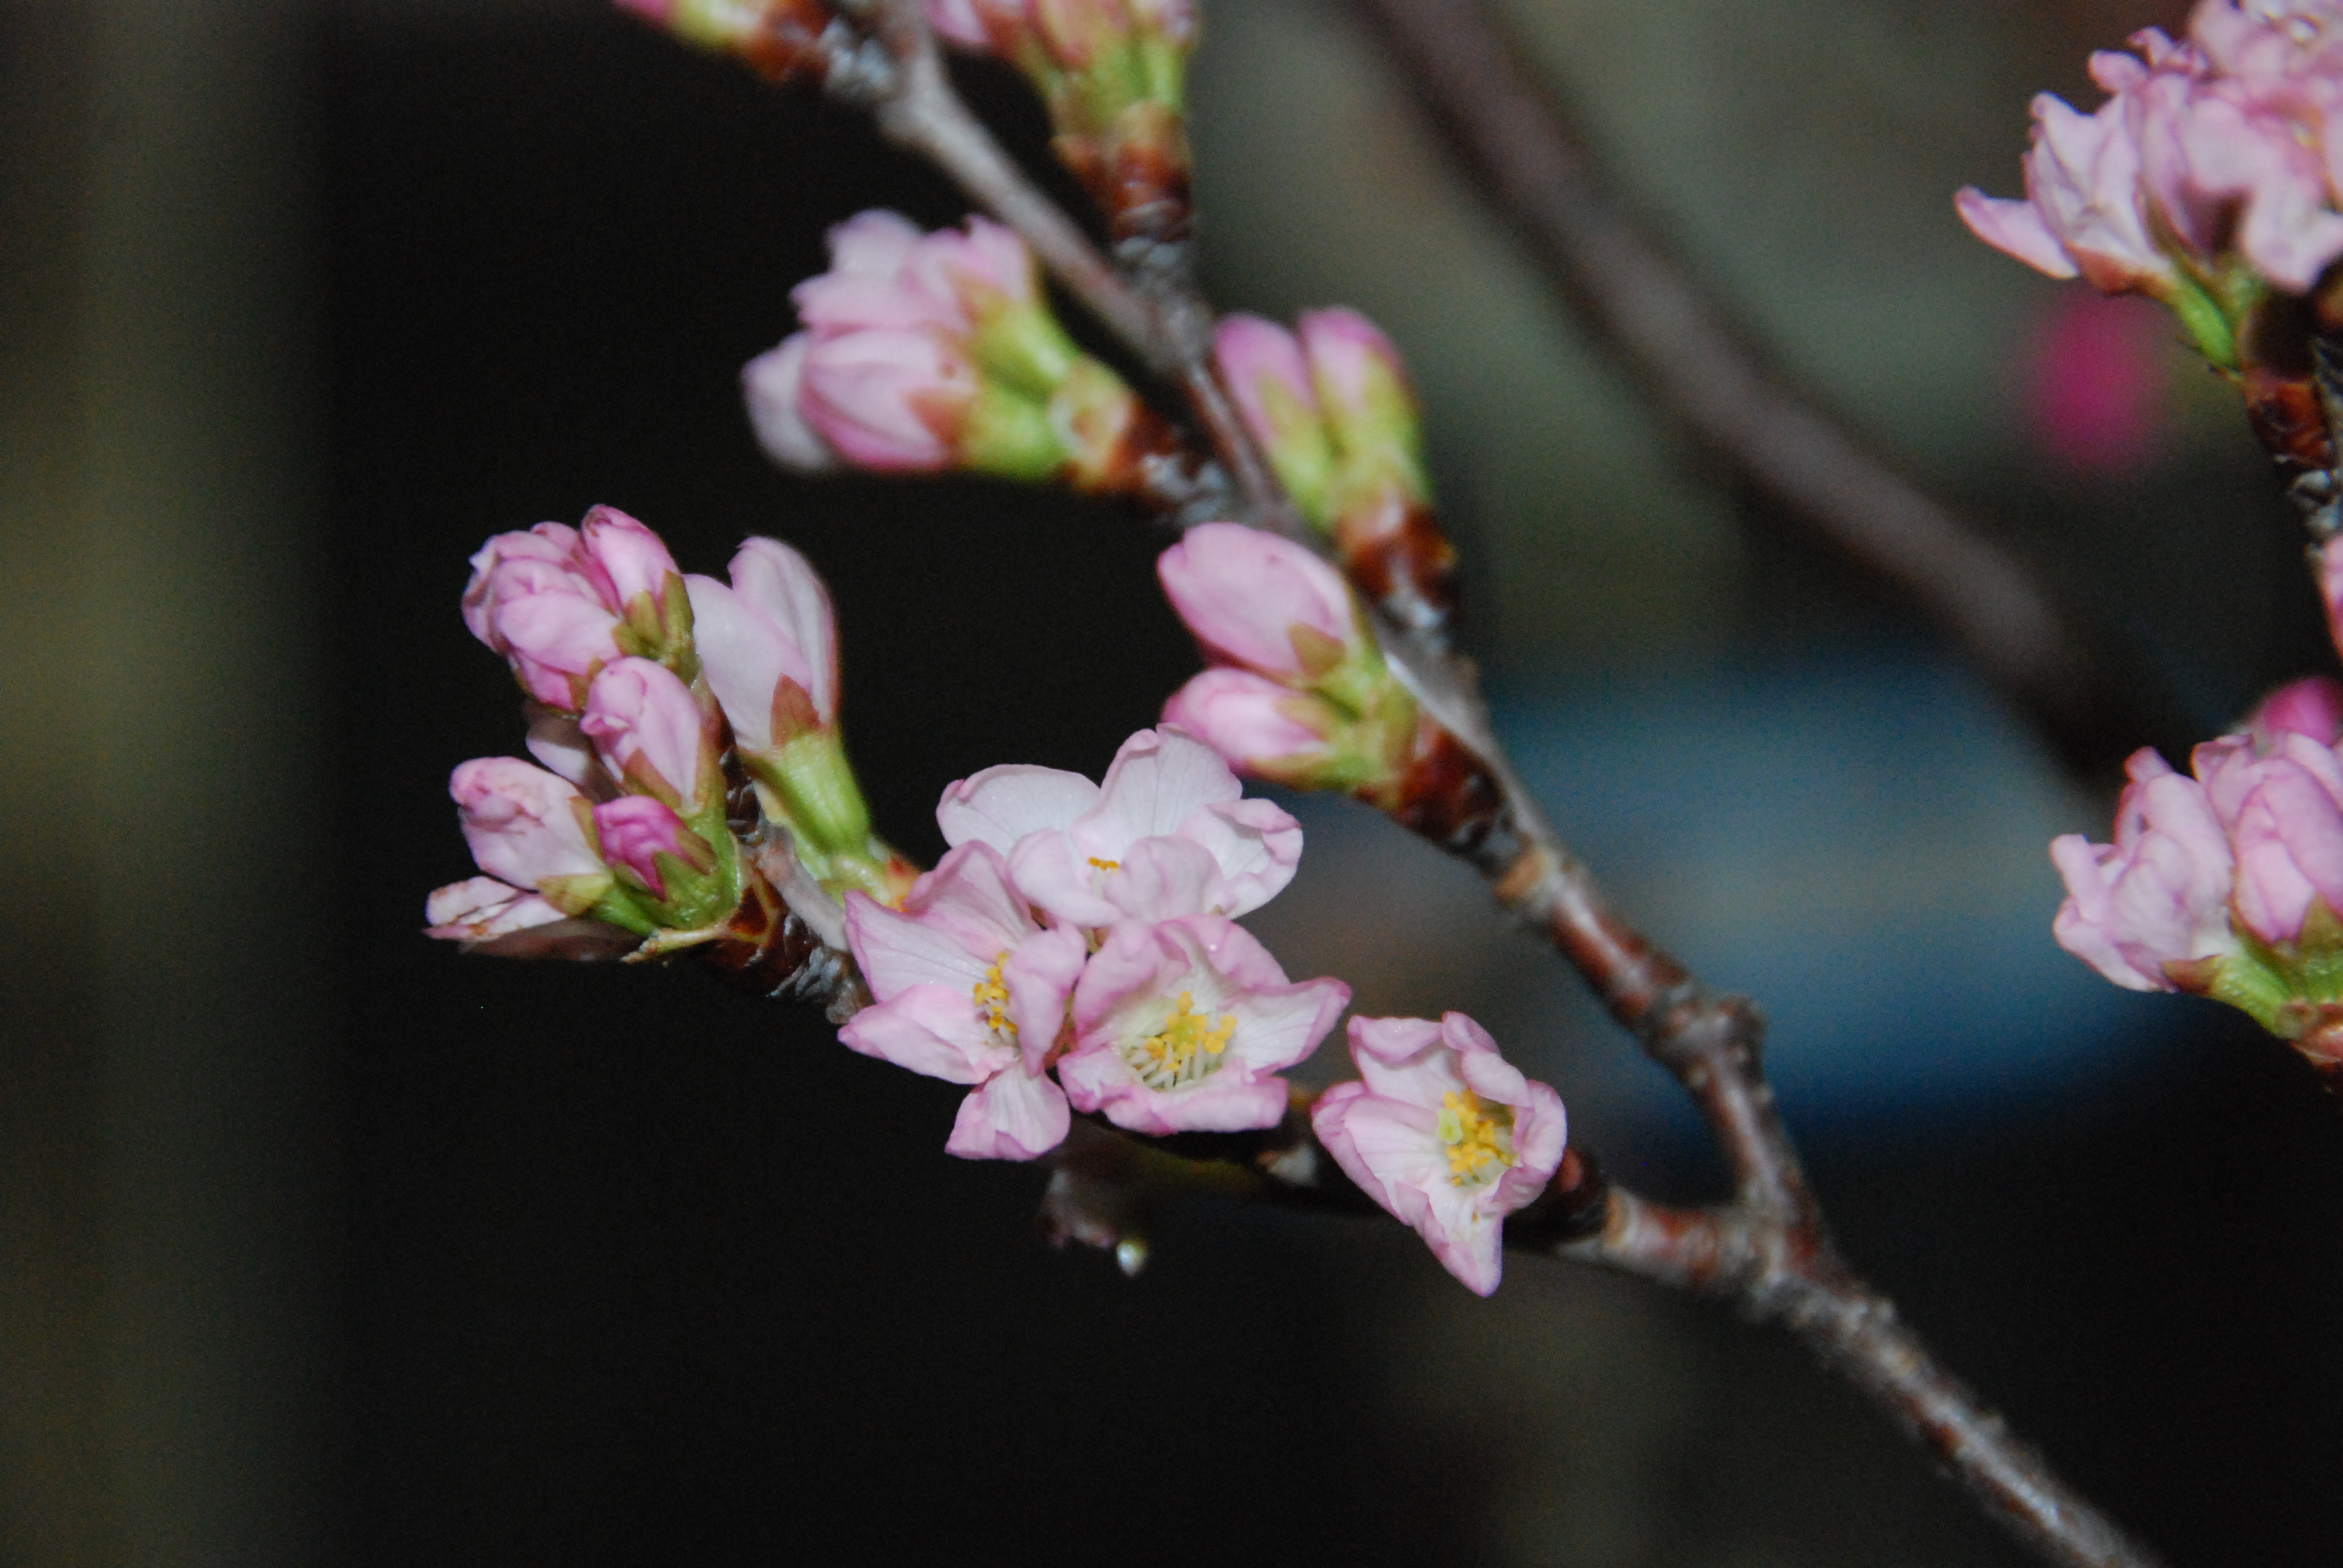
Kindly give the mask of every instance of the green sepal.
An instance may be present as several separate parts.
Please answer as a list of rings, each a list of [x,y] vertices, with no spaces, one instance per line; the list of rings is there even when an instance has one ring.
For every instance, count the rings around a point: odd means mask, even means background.
[[[799,857],[819,879],[824,874],[817,866],[833,857],[866,854],[871,833],[870,812],[844,750],[840,733],[834,727],[801,733],[767,752],[744,753],[742,760],[756,780],[768,790],[767,803],[792,832]]]
[[[1013,302],[1001,296],[973,301],[976,324],[968,340],[969,357],[988,382],[1000,382],[1035,399],[1047,400],[1086,356],[1061,327],[1037,290],[1032,300]]]
[[[2179,989],[2237,1007],[2278,1037],[2295,1041],[2334,1018],[2343,1008],[2343,921],[2322,898],[2313,898],[2300,936],[2291,943],[2267,944],[2233,916],[2231,925],[2239,945],[2236,951],[2209,959],[2167,964],[2167,974]]]
[[[1037,401],[1000,383],[987,380],[971,405],[960,439],[962,466],[973,471],[1025,482],[1042,482],[1054,478],[1073,457],[1046,402]]]
[[[669,572],[657,596],[640,589],[626,606],[618,626],[613,631],[613,642],[624,655],[652,658],[665,665],[688,685],[697,679],[700,668],[693,640],[693,621],[688,591],[679,573]]]

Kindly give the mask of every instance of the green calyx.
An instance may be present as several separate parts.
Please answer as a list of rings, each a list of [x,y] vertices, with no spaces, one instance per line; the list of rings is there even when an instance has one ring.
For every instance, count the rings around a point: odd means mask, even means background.
[[[1287,682],[1298,689],[1286,715],[1325,738],[1325,750],[1300,761],[1278,780],[1298,788],[1334,789],[1355,793],[1394,782],[1406,767],[1417,727],[1418,711],[1414,698],[1389,669],[1363,618],[1357,638],[1349,646],[1306,626],[1295,625],[1289,633],[1302,669]]]
[[[766,817],[789,829],[793,855],[808,874],[835,897],[858,890],[890,906],[899,901],[904,879],[895,874],[900,864],[891,849],[872,834],[870,813],[835,726],[805,730],[788,738],[769,751],[741,754]]]
[[[2195,347],[2215,368],[2233,376],[2243,368],[2241,343],[2248,316],[2271,293],[2269,286],[2241,256],[2230,256],[2209,266],[2184,258],[2176,269],[2173,284],[2160,296],[2179,318]]]
[[[960,461],[968,470],[1034,484],[1054,478],[1074,457],[1051,412],[1050,403],[988,380],[971,403],[960,438]]]
[[[648,590],[639,591],[627,605],[612,639],[624,655],[655,659],[667,667],[688,685],[698,679],[700,667],[693,641],[693,618],[687,589],[679,573],[669,572],[656,597]]]
[[[2180,990],[2235,1006],[2278,1038],[2296,1042],[2343,1022],[2343,921],[2323,899],[2313,899],[2298,939],[2289,943],[2267,944],[2233,917],[2231,925],[2239,945],[2236,951],[2213,958],[2168,963],[2166,973]]]

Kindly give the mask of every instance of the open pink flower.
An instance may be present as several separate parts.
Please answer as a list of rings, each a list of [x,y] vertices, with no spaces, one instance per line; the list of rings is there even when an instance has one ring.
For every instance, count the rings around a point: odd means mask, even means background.
[[[1192,528],[1158,559],[1158,576],[1171,601],[1192,634],[1217,658],[1273,678],[1319,675],[1330,665],[1364,651],[1363,635],[1352,593],[1336,570],[1308,550],[1276,536],[1232,523],[1212,522]]]
[[[987,843],[959,847],[914,885],[899,914],[854,891],[846,898],[849,944],[878,1004],[860,1011],[840,1032],[849,1047],[933,1078],[975,1086],[960,1109],[946,1151],[964,1158],[1033,1159],[1062,1142],[1070,1123],[1066,1096],[1047,1076],[1048,1059],[1060,1035],[1087,949],[1078,931],[1039,927],[1011,884],[1000,853]]]
[[[721,789],[715,746],[708,732],[708,719],[690,690],[674,673],[655,660],[628,657],[615,663],[597,676],[589,691],[580,727],[611,772],[635,792],[649,795],[681,811],[693,812],[704,808]]]
[[[1074,1048],[1059,1062],[1059,1076],[1074,1105],[1136,1131],[1159,1135],[1185,1131],[1229,1131],[1272,1126],[1284,1116],[1288,1086],[1275,1074],[1308,1057],[1349,1002],[1349,987],[1328,978],[1291,984],[1271,954],[1243,929],[1215,916],[1193,916],[1152,923],[1134,920],[1115,926],[1084,970],[1073,999]]]
[[[480,870],[517,889],[539,890],[573,913],[593,900],[565,895],[564,890],[607,885],[609,874],[587,834],[588,804],[573,786],[544,770],[514,758],[476,759],[458,766],[450,779],[450,793],[459,808],[465,837]]]
[[[997,766],[950,786],[938,808],[938,821],[949,844],[986,843],[1003,853],[1021,895],[1061,920],[1081,927],[1104,927],[1124,919],[1163,920],[1188,914],[1241,915],[1262,906],[1291,881],[1302,851],[1302,831],[1292,816],[1269,801],[1242,799],[1242,787],[1224,761],[1208,746],[1174,729],[1136,732],[1121,747],[1101,787],[1077,774],[1030,765]]]
[[[2126,768],[2132,780],[2118,803],[2113,845],[2094,844],[2079,834],[2062,835],[2050,846],[2050,856],[2069,890],[2052,928],[2057,943],[2121,987],[2143,990],[2177,989],[2165,966],[2219,956],[2237,948],[2227,912],[2237,866],[2226,832],[2203,784],[2176,772],[2153,749],[2144,749],[2130,757]]]
[[[1502,1218],[1536,1200],[1558,1170],[1566,1146],[1566,1118],[1558,1094],[1504,1062],[1490,1035],[1469,1016],[1451,1011],[1439,1021],[1403,1018],[1351,1020],[1348,1040],[1363,1081],[1336,1084],[1312,1108],[1313,1129],[1347,1175],[1388,1211],[1417,1230],[1445,1267],[1469,1288],[1485,1297],[1502,1278]]]
[[[696,641],[707,678],[744,750],[763,752],[805,729],[835,722],[839,693],[838,651],[834,617],[826,587],[803,555],[774,539],[755,537],[744,542],[729,565],[730,585],[699,575],[687,578],[694,615]]]

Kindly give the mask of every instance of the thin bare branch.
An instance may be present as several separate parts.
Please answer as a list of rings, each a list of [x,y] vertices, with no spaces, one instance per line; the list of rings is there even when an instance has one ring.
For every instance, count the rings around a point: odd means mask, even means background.
[[[1697,287],[1687,272],[1609,196],[1557,105],[1502,41],[1480,0],[1354,0],[1376,25],[1454,150],[1532,242],[1557,281],[1659,406],[1822,538],[1912,598],[2036,725],[2071,766],[2100,773],[2144,742],[2184,749],[2190,743],[2185,710],[2155,674],[2102,647],[2062,610],[2029,568],[1952,508],[1927,494],[1794,389],[1751,348],[1749,336]]]

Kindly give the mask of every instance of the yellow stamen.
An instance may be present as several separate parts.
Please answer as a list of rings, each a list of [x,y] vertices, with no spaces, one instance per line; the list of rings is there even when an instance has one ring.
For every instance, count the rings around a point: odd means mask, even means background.
[[[1019,1031],[1016,1023],[1009,1019],[1006,1010],[1011,995],[1002,978],[1002,967],[1009,955],[1004,950],[987,970],[984,978],[972,988],[972,997],[980,1015],[991,1029],[1014,1036]]]
[[[1120,869],[1120,861],[1112,859],[1105,859],[1091,856],[1088,860],[1089,866],[1105,872],[1112,872]]]
[[[1452,1183],[1459,1188],[1483,1185],[1516,1162],[1512,1142],[1513,1113],[1511,1107],[1485,1108],[1470,1089],[1444,1093],[1439,1124],[1440,1138],[1446,1146]]]
[[[1192,991],[1180,993],[1174,1010],[1156,1034],[1141,1038],[1123,1049],[1124,1059],[1148,1088],[1165,1091],[1197,1081],[1216,1069],[1235,1031],[1237,1020],[1233,1014],[1222,1014],[1216,1025],[1208,1013],[1195,1013]]]

